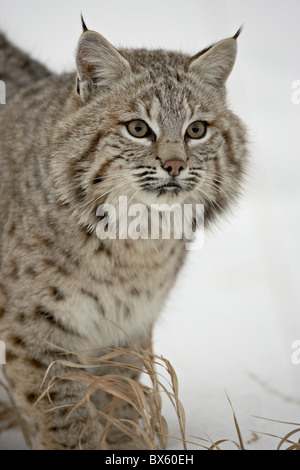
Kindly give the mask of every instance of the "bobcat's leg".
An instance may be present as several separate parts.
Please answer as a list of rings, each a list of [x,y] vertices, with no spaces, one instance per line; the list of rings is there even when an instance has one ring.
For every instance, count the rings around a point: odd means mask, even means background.
[[[29,425],[31,431],[35,436],[37,448],[43,450],[96,449],[100,433],[102,429],[100,422],[90,419],[97,414],[92,403],[85,403],[69,414],[73,407],[85,396],[87,386],[78,382],[69,380],[59,380],[49,389],[49,393],[41,397],[41,387],[47,368],[38,359],[22,355],[18,356],[10,344],[7,344],[7,362],[4,370],[15,402],[21,415]],[[60,375],[65,372],[70,372],[70,369],[64,370],[59,366],[53,365],[52,379],[55,373]]]
[[[112,424],[109,426],[106,438],[109,449],[116,450],[127,450],[138,449],[147,450],[142,440],[139,443],[124,432],[119,427]],[[122,401],[115,408],[113,412],[113,417],[128,426],[131,426],[127,420],[136,422],[138,415],[137,410],[133,408],[133,406],[126,401]],[[119,366],[111,368],[109,372],[120,376],[127,377],[137,382],[138,382],[141,373],[136,369],[132,369],[125,367]],[[92,398],[97,409],[102,410],[105,406],[113,400],[112,395],[105,394],[102,392],[97,392]],[[143,369],[143,364],[141,360],[129,355],[126,355],[118,357],[118,361]],[[141,346],[152,354],[152,339],[142,342]],[[104,426],[107,425],[108,422],[102,421]],[[132,426],[132,430],[136,430],[134,424]],[[109,415],[109,408],[107,412]]]

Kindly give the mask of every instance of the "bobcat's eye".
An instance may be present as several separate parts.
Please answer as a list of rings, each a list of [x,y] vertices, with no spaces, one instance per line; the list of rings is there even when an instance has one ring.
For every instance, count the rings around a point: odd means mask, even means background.
[[[139,138],[147,137],[151,132],[150,128],[148,126],[144,121],[140,120],[133,120],[127,124],[127,128],[129,133],[133,136]]]
[[[186,136],[193,139],[198,139],[202,138],[206,135],[207,129],[207,123],[205,122],[200,121],[196,121],[191,124],[188,127],[186,131]]]

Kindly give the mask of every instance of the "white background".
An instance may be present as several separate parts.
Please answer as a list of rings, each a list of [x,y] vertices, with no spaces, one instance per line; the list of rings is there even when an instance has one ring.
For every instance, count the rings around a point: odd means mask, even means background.
[[[260,420],[253,415],[300,423],[300,366],[292,363],[292,342],[300,338],[299,246],[300,236],[299,198],[300,142],[300,105],[292,102],[292,83],[300,78],[300,4],[299,0],[152,0],[148,2],[133,0],[88,0],[42,1],[0,0],[0,26],[14,42],[58,72],[72,70],[74,66],[74,51],[81,31],[80,16],[81,11],[89,28],[97,30],[117,47],[143,47],[181,50],[192,54],[216,41],[233,35],[243,23],[244,29],[238,41],[239,51],[237,62],[228,83],[230,107],[247,123],[251,143],[252,165],[244,197],[232,216],[211,234],[207,234],[204,247],[201,251],[189,253],[188,261],[157,324],[154,337],[154,350],[170,360],[178,374],[181,399],[186,411],[187,434],[210,439],[236,438],[233,420],[225,392],[230,396],[246,443],[254,437],[251,430],[268,432],[282,436],[291,430],[292,426]],[[0,438],[0,449],[21,448],[25,445],[18,433],[10,432]],[[279,439],[259,435],[259,439],[245,446],[250,449],[275,449]],[[165,413],[169,423],[170,434],[178,435],[175,415],[166,402]],[[170,441],[170,448],[181,447],[174,441]]]

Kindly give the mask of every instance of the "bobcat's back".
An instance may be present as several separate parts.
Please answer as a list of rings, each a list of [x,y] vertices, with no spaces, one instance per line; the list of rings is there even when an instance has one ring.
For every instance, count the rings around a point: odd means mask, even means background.
[[[5,36],[0,31],[0,79],[5,83],[6,89],[6,101],[11,99],[17,92],[26,87],[29,86],[37,81],[50,75],[51,73],[48,69],[37,61],[33,59],[28,55],[20,50],[9,42]]]

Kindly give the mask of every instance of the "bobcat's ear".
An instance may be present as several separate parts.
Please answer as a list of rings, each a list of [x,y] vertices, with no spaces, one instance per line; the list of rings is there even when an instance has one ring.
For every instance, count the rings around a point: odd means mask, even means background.
[[[233,38],[223,40],[200,52],[190,59],[190,62],[188,66],[188,70],[196,73],[205,81],[215,86],[223,86],[231,72],[236,59],[237,49],[237,39],[241,31],[241,27]]]
[[[77,92],[85,102],[97,87],[101,86],[108,87],[126,74],[130,73],[131,69],[129,62],[102,36],[96,32],[88,30],[85,25],[84,31],[79,40],[76,52],[76,56],[77,72],[78,76],[77,81]]]

